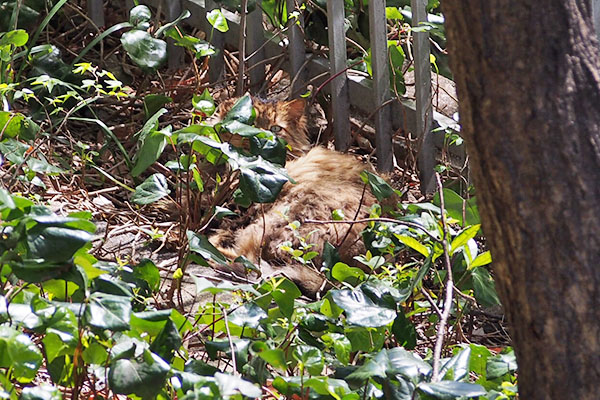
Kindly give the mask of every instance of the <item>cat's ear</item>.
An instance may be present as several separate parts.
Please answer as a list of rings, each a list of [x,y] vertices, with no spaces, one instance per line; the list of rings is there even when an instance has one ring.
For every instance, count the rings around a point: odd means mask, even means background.
[[[295,119],[297,119],[305,115],[306,102],[305,99],[301,98],[299,99],[295,99],[288,102],[286,104],[289,116]]]

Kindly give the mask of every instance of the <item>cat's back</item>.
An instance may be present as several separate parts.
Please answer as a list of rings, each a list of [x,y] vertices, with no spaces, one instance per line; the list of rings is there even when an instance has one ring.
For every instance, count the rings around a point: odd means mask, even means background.
[[[321,147],[315,147],[305,155],[292,161],[287,163],[286,168],[290,176],[296,181],[301,184],[312,184],[316,185],[333,184],[336,182],[343,182],[345,185],[352,182],[361,183],[360,174],[364,169],[371,170],[370,166],[362,162],[352,155],[341,153]]]

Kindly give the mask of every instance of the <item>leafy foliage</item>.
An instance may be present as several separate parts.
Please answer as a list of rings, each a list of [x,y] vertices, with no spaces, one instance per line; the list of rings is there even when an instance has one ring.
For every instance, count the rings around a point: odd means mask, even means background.
[[[364,237],[368,250],[351,265],[341,262],[334,246],[326,245],[320,266],[307,237],[299,249],[286,246],[296,261],[320,271],[333,288],[317,301],[309,302],[291,280],[281,276],[264,278],[253,284],[217,283],[188,271],[190,261],[205,266],[235,262],[252,271],[259,269],[243,256],[231,261],[210,243],[203,231],[215,220],[236,214],[223,205],[232,194],[240,205],[273,202],[290,179],[285,170],[286,145],[275,133],[252,126],[257,116],[249,96],[243,96],[220,122],[207,120],[216,110],[210,91],[191,97],[191,124],[182,127],[168,120],[176,97],[162,93],[134,96],[118,76],[81,59],[115,32],[125,31],[117,40],[131,61],[147,74],[153,74],[166,62],[168,37],[203,62],[216,51],[208,41],[183,33],[178,25],[190,13],[157,27],[149,7],[140,5],[131,10],[128,21],[119,23],[99,34],[69,62],[56,45],[35,45],[42,31],[61,10],[66,1],[53,1],[51,11],[36,29],[33,22],[45,12],[39,1],[25,1],[18,10],[13,0],[0,4],[0,60],[0,164],[3,180],[0,195],[0,397],[10,399],[60,399],[67,390],[105,398],[120,394],[133,398],[234,399],[276,396],[319,399],[399,398],[446,399],[457,398],[504,399],[516,398],[516,360],[510,348],[498,352],[476,344],[447,346],[439,380],[432,378],[432,358],[422,344],[434,337],[445,281],[443,237],[447,237],[457,296],[451,312],[452,331],[460,331],[465,315],[480,307],[493,307],[499,304],[490,270],[491,256],[483,244],[475,197],[466,198],[449,187],[444,189],[445,210],[440,203],[390,204],[398,192],[381,178],[366,171],[361,178],[382,206],[373,206]],[[124,260],[98,261],[90,243],[99,239],[91,212],[62,213],[45,205],[40,194],[53,188],[54,178],[74,175],[86,186],[86,171],[91,169],[106,182],[127,193],[118,200],[144,207],[168,200],[182,210],[182,198],[191,204],[180,225],[181,255],[167,296],[159,268],[148,258],[135,263]],[[72,124],[94,129],[106,139],[97,148],[78,139],[68,141],[72,159],[65,161],[46,146]],[[141,109],[128,144],[98,106],[105,102]],[[206,298],[197,310],[185,313],[167,307],[187,277],[195,283],[196,295]],[[402,94],[405,36],[389,44],[392,86]],[[365,9],[347,1],[349,33],[365,44]],[[306,32],[317,42],[324,41],[321,17],[324,2],[308,5]],[[283,23],[298,10],[276,14],[281,5],[266,1],[262,5],[270,17]],[[215,9],[206,16],[214,29],[223,32],[229,29],[222,10]],[[394,4],[386,11],[391,22],[406,19],[405,4]],[[342,222],[346,217],[338,210],[333,219]],[[441,215],[447,215],[450,225],[445,231]],[[222,2],[224,6],[239,7],[237,3]],[[440,5],[430,1],[430,12]],[[368,68],[369,54],[362,54]]]

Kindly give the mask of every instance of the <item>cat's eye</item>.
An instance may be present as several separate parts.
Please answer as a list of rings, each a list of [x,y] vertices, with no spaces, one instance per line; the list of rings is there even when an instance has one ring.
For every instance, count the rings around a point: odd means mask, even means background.
[[[274,133],[280,133],[283,128],[281,126],[277,125],[274,125],[270,127],[270,131]]]

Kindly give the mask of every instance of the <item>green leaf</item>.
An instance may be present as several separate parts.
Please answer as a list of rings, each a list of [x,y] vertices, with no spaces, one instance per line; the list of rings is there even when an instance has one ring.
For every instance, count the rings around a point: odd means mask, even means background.
[[[0,367],[5,368],[11,368],[16,379],[20,382],[24,383],[29,382],[34,379],[42,363],[43,358],[39,349],[27,335],[21,333],[14,329],[7,326],[0,326]]]
[[[167,46],[165,41],[153,38],[147,31],[135,29],[125,33],[121,37],[121,42],[124,48],[132,60],[145,72],[153,72],[163,65],[167,58]]]
[[[214,113],[215,109],[215,105],[214,100],[207,89],[200,95],[194,95],[192,99],[192,103],[194,110],[200,112],[203,117],[209,117]]]
[[[252,125],[256,117],[256,112],[253,107],[252,100],[250,96],[246,94],[237,100],[236,102],[223,119],[223,123],[235,120],[247,125]]]
[[[85,317],[88,324],[99,329],[108,329],[114,331],[121,331],[129,329],[130,316],[132,311],[130,299],[127,297],[101,293],[93,293],[89,299],[89,302],[85,310]]]
[[[151,20],[151,11],[147,6],[143,5],[138,5],[131,9],[130,12],[129,22],[133,25],[142,29],[147,29],[148,26],[143,24]]]
[[[257,355],[269,364],[278,369],[284,371],[286,368],[285,353],[280,349],[270,349],[267,349],[259,352]]]
[[[250,152],[254,155],[259,156],[268,161],[278,165],[285,166],[287,150],[284,140],[278,138],[274,135],[270,133],[261,133],[250,138]]]
[[[205,15],[210,24],[216,29],[221,32],[227,32],[229,29],[227,21],[220,9],[213,9]]]
[[[411,350],[415,348],[417,343],[417,334],[416,329],[413,323],[402,313],[398,313],[398,314],[392,326],[392,332],[397,343],[401,346],[407,349]]]
[[[503,376],[508,373],[512,373],[517,371],[517,364],[516,357],[512,349],[508,349],[504,354],[504,352],[492,357],[488,358],[487,362],[486,369],[487,380],[491,380],[499,378]]]
[[[62,395],[59,389],[51,385],[43,384],[39,386],[24,387],[19,400],[62,400]]]
[[[217,372],[214,377],[219,386],[223,398],[229,398],[235,395],[240,394],[246,397],[257,398],[262,395],[262,390],[258,387],[250,382],[233,375]]]
[[[402,20],[404,19],[402,15],[397,7],[386,7],[386,19],[398,20]]]
[[[145,137],[139,151],[136,155],[135,163],[131,173],[132,177],[137,177],[155,162],[161,155],[167,143],[167,139],[171,134],[170,129],[164,129],[166,130],[154,131]]]
[[[471,350],[471,356],[469,362],[469,370],[477,374],[483,376],[486,380],[486,367],[488,358],[492,356],[492,353],[484,346],[471,343],[469,346]]]
[[[293,282],[286,278],[281,279],[277,279],[273,289],[272,294],[273,298],[278,306],[283,315],[289,318],[291,317],[294,311],[294,301],[301,296],[301,292]]]
[[[190,250],[191,251],[196,253],[203,257],[206,260],[211,260],[216,262],[220,264],[228,264],[227,258],[217,249],[209,242],[208,238],[204,235],[199,234],[192,231],[187,231],[187,236],[189,244]]]
[[[440,376],[444,377],[444,380],[461,381],[468,380],[469,369],[471,353],[471,347],[466,347],[462,349],[455,355],[450,359],[446,361],[440,370]]]
[[[471,239],[475,237],[480,229],[480,225],[473,225],[475,226],[470,226],[462,230],[452,241],[450,247],[450,252],[452,256],[454,254]]]
[[[157,113],[164,106],[169,103],[173,103],[173,99],[163,94],[149,94],[144,97],[144,112],[146,120]]]
[[[153,292],[159,289],[161,279],[158,267],[151,260],[147,259],[142,259],[139,264],[133,267],[133,276],[138,279],[145,281]]]
[[[285,183],[289,180],[285,171],[278,167],[259,157],[257,160],[245,163],[240,169],[241,173],[240,178],[240,190],[253,201],[260,203],[269,203],[274,202]]]
[[[346,312],[348,323],[355,325],[367,327],[376,327],[385,326],[391,323],[396,317],[396,311],[388,308],[382,307],[374,303],[370,298],[366,296],[362,290],[356,289],[354,290],[334,290],[330,292],[335,303]]]
[[[363,171],[361,174],[362,181],[368,184],[371,191],[378,201],[382,202],[381,201],[394,195],[395,193],[394,189],[382,178],[368,171]]]
[[[38,225],[29,230],[27,237],[27,244],[29,248],[29,258],[44,260],[47,262],[65,262],[70,260],[76,252],[92,239],[92,235],[85,231],[58,226],[52,226],[55,224],[43,224],[38,221]]]
[[[356,285],[365,279],[365,274],[362,270],[358,268],[350,267],[346,264],[339,262],[333,266],[331,272],[331,276],[335,279],[340,282],[344,282],[348,283],[352,285]]]
[[[230,322],[241,327],[257,328],[260,321],[268,316],[264,310],[252,302],[253,303],[245,303],[241,306],[234,310],[228,317],[229,322]]]
[[[348,365],[350,361],[350,355],[352,347],[350,340],[343,334],[330,332],[320,337],[326,345],[333,348],[336,356],[336,359],[344,365]]]
[[[164,360],[171,361],[173,357],[173,353],[181,347],[182,340],[177,328],[173,322],[169,319],[165,323],[163,328],[151,344],[150,349],[151,351],[159,356]]]
[[[17,47],[23,46],[28,42],[29,36],[25,30],[21,29],[16,29],[18,30],[13,30],[5,33],[4,35],[0,36],[0,46],[11,45]]]
[[[11,138],[8,138],[0,142],[0,153],[9,161],[17,165],[22,165],[25,161],[25,157],[30,148],[31,147],[27,144]]]
[[[497,294],[494,281],[488,271],[484,267],[479,267],[471,271],[473,282],[474,296],[479,303],[485,307],[492,307],[501,304]]]
[[[442,381],[443,382],[429,383],[422,383],[417,386],[417,390],[437,399],[448,400],[452,400],[464,397],[476,397],[485,395],[487,393],[481,385],[462,382]]]
[[[473,260],[469,266],[469,269],[473,269],[479,267],[484,266],[492,262],[492,259],[490,251],[484,251],[486,252],[480,254]]]
[[[312,375],[320,375],[324,367],[324,362],[323,355],[319,349],[315,347],[306,345],[300,345],[295,348],[293,352],[293,356],[298,362],[300,369],[306,369]]]
[[[443,190],[446,212],[453,218],[459,221],[459,224],[464,225],[477,225],[481,223],[475,196],[465,201],[462,197],[452,190],[445,188]],[[438,206],[440,206],[439,192],[434,195],[433,203]],[[465,221],[463,221],[463,202],[465,207]]]
[[[171,192],[168,188],[166,179],[162,173],[156,173],[147,178],[141,185],[137,186],[134,194],[131,199],[134,203],[142,205],[150,204],[166,196]]]
[[[0,132],[3,132],[2,138],[18,138],[22,140],[33,140],[40,131],[40,126],[26,116],[20,113],[15,113],[7,111],[0,111]]]
[[[118,394],[128,395],[135,394],[143,399],[154,399],[158,393],[162,390],[166,381],[170,368],[169,364],[153,353],[148,352],[143,360],[133,359],[119,359],[112,363],[109,373],[109,384],[112,391]]]
[[[406,246],[415,250],[424,256],[429,257],[431,250],[426,246],[421,243],[417,240],[410,236],[394,234],[395,237],[402,243],[406,245]]]
[[[398,374],[409,379],[418,379],[422,376],[427,375],[431,370],[431,366],[423,361],[415,354],[407,351],[402,348],[397,347],[389,350],[385,349],[380,351],[372,358],[348,376],[347,379],[352,380],[352,379],[363,380],[376,377],[383,378],[392,377]]]

